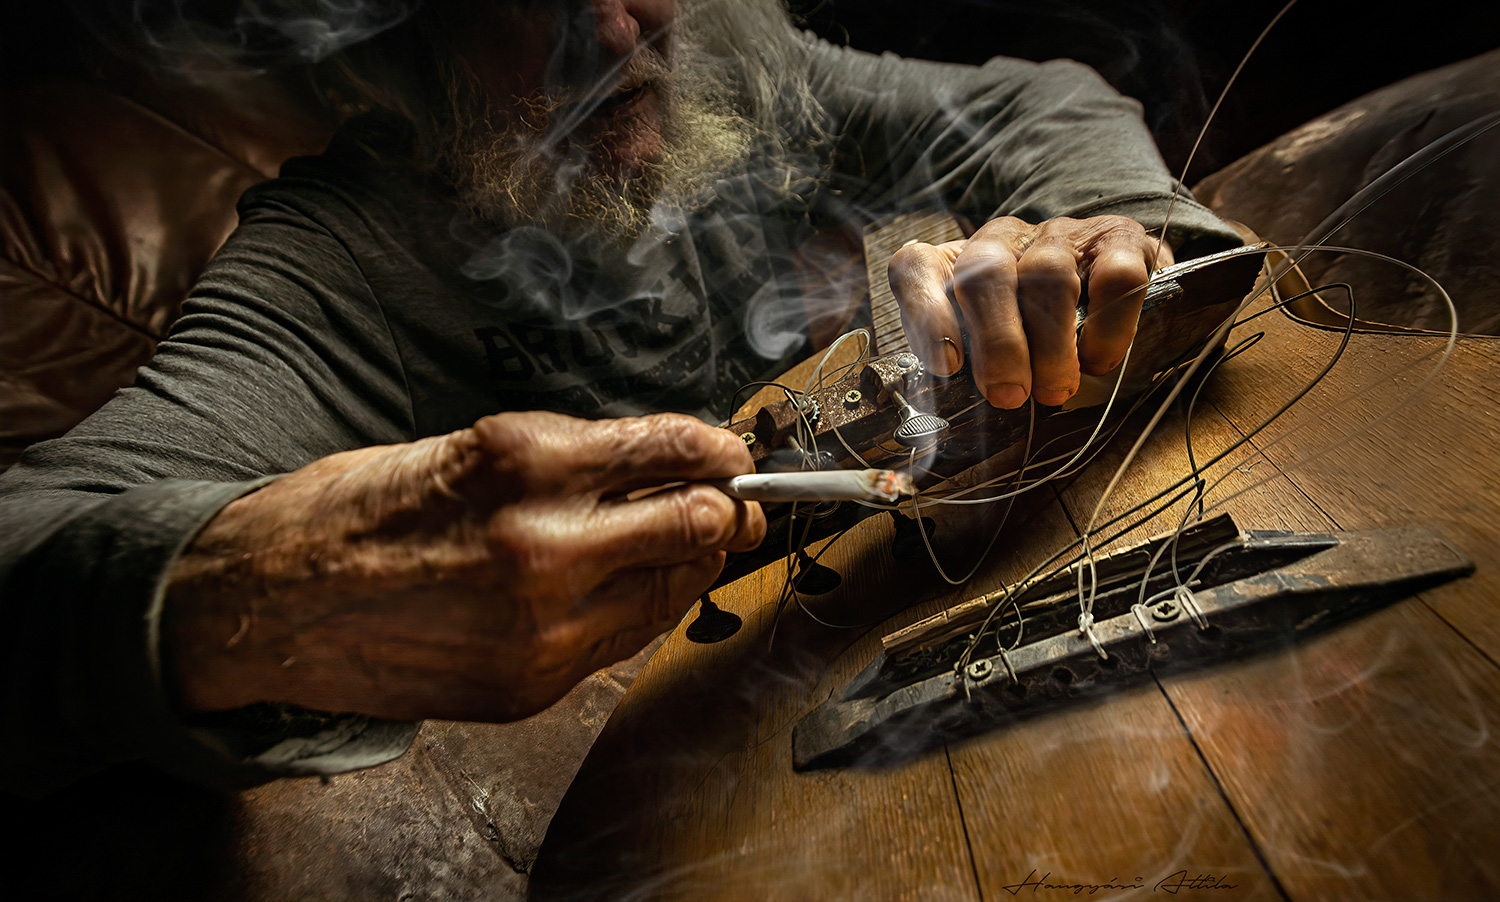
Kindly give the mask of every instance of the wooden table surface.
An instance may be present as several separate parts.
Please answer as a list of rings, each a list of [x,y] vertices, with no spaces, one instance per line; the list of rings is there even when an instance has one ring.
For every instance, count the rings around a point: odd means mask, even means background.
[[[1500,478],[1494,474],[1500,343],[1462,338],[1435,382],[1398,409],[1435,364],[1444,341],[1424,337],[1355,335],[1340,365],[1295,408],[1209,472],[1211,505],[1220,501],[1242,528],[1349,529],[1417,524],[1429,526],[1476,561],[1476,572],[1287,648],[1147,683],[877,769],[791,770],[791,727],[872,659],[882,634],[1019,577],[1085,526],[1124,446],[1118,441],[1022,524],[1009,524],[980,574],[966,588],[938,590],[930,566],[886,555],[891,517],[872,517],[822,558],[844,576],[840,590],[807,602],[825,621],[886,621],[876,629],[826,629],[796,610],[782,618],[767,648],[783,572],[773,567],[714,594],[716,603],[746,619],[738,635],[714,646],[688,642],[680,626],[638,678],[605,728],[550,828],[532,882],[532,898],[751,900],[1094,898],[1201,897],[1228,899],[1484,899],[1500,897],[1500,746],[1492,726],[1500,721]],[[1199,461],[1241,439],[1318,371],[1340,339],[1273,313],[1235,332],[1266,331],[1266,339],[1213,374],[1191,421]],[[1166,419],[1105,509],[1120,511],[1187,473],[1181,409]],[[1169,514],[1136,531],[1135,539],[1169,530],[1177,521]]]

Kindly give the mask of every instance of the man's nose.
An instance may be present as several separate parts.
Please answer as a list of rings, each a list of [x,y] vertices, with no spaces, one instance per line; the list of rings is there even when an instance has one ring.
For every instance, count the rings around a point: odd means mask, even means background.
[[[592,0],[597,27],[597,37],[602,50],[622,57],[633,53],[642,40],[653,41],[669,29],[675,15],[675,0]]]

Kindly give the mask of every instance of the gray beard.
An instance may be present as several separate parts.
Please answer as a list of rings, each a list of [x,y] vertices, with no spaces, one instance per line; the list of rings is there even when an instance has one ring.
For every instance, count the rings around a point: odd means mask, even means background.
[[[474,91],[456,91],[455,116],[442,156],[442,166],[459,193],[460,202],[480,221],[509,228],[535,226],[565,240],[617,246],[637,239],[656,222],[673,223],[703,204],[713,183],[743,166],[749,156],[757,128],[738,110],[719,67],[686,40],[678,42],[670,65],[655,48],[644,48],[626,64],[624,83],[651,82],[662,106],[660,152],[623,173],[609,169],[609,146],[620,137],[608,130],[575,137],[573,126],[589,111],[568,106],[546,91],[525,100],[525,113],[501,124],[495,123]],[[626,118],[624,128],[641,125]]]

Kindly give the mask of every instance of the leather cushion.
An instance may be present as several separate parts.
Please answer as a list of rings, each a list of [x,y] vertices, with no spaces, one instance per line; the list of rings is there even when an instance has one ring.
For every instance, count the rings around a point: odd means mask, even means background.
[[[209,91],[161,90],[150,96],[155,105],[181,116],[196,133],[118,91],[82,81],[32,86],[6,95],[6,128],[0,131],[0,469],[10,465],[29,444],[62,434],[132,380],[176,318],[189,287],[235,224],[235,203],[245,188],[274,174],[286,155],[318,151],[328,132],[302,118],[287,116],[296,126],[279,132],[271,127],[274,98],[238,105]]]

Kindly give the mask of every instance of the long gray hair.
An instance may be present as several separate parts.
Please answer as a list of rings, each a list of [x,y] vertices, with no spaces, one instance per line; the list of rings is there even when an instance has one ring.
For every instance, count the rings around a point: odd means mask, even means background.
[[[805,150],[823,137],[822,109],[812,93],[808,78],[808,36],[793,27],[783,0],[682,0],[680,18],[683,27],[705,52],[721,60],[735,72],[744,112],[762,134],[780,142],[777,150],[795,152]]]

